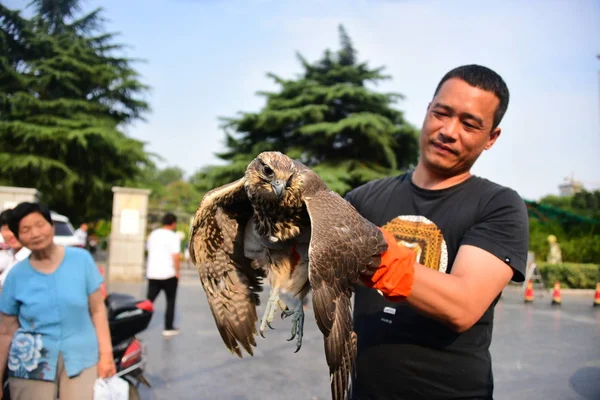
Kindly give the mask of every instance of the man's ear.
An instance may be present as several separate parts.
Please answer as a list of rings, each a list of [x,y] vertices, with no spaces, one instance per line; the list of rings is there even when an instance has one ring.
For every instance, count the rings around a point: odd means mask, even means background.
[[[494,144],[500,135],[501,133],[501,128],[497,127],[491,132],[487,142],[484,148],[485,150],[489,150]]]

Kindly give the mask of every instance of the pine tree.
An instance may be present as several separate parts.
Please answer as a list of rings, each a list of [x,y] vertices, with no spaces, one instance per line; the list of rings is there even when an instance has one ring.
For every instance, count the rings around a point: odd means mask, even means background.
[[[336,53],[326,50],[320,60],[311,64],[301,54],[297,55],[304,71],[299,78],[286,80],[273,74],[268,74],[281,88],[276,92],[260,92],[266,99],[266,105],[259,113],[244,113],[238,118],[227,118],[224,125],[226,150],[216,155],[228,164],[223,166],[209,166],[197,172],[192,178],[198,189],[204,191],[239,178],[250,161],[261,151],[274,150],[281,151],[313,168],[327,183],[331,189],[341,194],[367,181],[397,173],[416,161],[418,152],[418,132],[404,120],[402,112],[391,107],[402,95],[394,93],[378,93],[368,88],[367,83],[375,83],[391,77],[382,74],[383,68],[370,68],[366,62],[357,62],[357,52],[344,28],[339,26],[341,48]]]
[[[114,54],[122,48],[114,42],[114,34],[99,33],[101,22],[101,9],[95,10],[78,19],[74,19],[80,1],[70,0],[36,0],[32,2],[38,14],[30,19],[23,18],[19,12],[0,6],[0,174],[7,184],[37,188],[41,193],[42,200],[59,212],[66,213],[76,222],[110,215],[112,200],[111,188],[135,177],[139,172],[141,166],[150,162],[143,143],[128,137],[121,130],[123,125],[141,118],[149,109],[148,104],[138,97],[148,88],[139,82],[130,60]]]

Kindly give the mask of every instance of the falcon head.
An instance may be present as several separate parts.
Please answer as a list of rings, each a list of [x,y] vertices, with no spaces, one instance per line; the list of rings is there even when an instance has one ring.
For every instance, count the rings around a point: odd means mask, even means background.
[[[250,198],[258,198],[278,203],[286,200],[291,196],[296,197],[300,197],[295,195],[300,191],[300,181],[297,176],[294,161],[287,156],[279,152],[262,152],[248,166],[246,172],[246,189]]]

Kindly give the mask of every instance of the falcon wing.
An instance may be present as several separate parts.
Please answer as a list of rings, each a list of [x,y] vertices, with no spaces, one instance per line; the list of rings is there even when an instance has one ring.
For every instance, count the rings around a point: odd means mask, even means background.
[[[262,270],[252,268],[249,259],[244,256],[243,243],[245,225],[252,213],[252,208],[244,189],[245,177],[236,181],[209,191],[203,198],[193,220],[190,237],[190,258],[197,267],[200,279],[208,300],[209,305],[222,339],[231,352],[242,358],[241,345],[250,355],[254,354],[251,346],[256,346],[255,340],[257,316],[256,306],[260,303],[258,292],[262,291],[262,279],[265,275]]]
[[[319,182],[320,178],[316,174],[306,172],[304,178],[305,193],[303,197],[311,222],[311,237],[309,251],[309,279],[313,294],[313,306],[317,324],[324,336],[325,353],[330,372],[332,399],[341,400],[346,398],[350,384],[350,377],[353,370],[356,353],[356,335],[353,329],[351,305],[352,285],[357,282],[361,273],[373,273],[380,264],[380,254],[387,249],[387,244],[380,230],[373,224],[361,216],[351,204]]]

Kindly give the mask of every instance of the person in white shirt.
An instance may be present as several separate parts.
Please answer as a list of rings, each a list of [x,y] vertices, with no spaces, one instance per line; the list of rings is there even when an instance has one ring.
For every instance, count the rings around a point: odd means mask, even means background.
[[[82,223],[78,229],[74,231],[74,236],[78,238],[80,243],[83,247],[87,247],[88,225],[87,223]]]
[[[25,259],[31,254],[30,250],[22,245],[16,238],[8,226],[8,222],[11,210],[3,210],[0,214],[0,233],[4,242],[4,248],[0,249],[0,291],[8,274],[14,265]]]
[[[178,334],[179,330],[173,326],[175,310],[175,303],[179,276],[180,264],[181,242],[179,235],[175,232],[177,220],[176,216],[171,213],[167,213],[162,220],[162,227],[153,230],[148,237],[146,247],[148,253],[146,275],[148,282],[147,297],[152,303],[163,289],[164,290],[167,304],[165,316],[163,335],[170,336]]]

